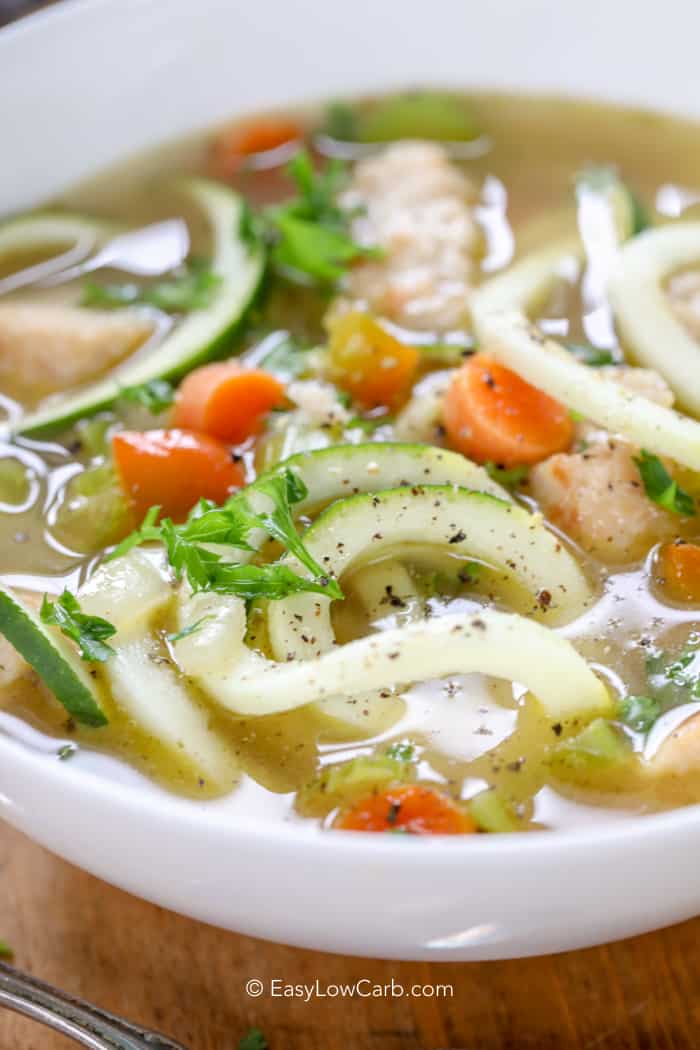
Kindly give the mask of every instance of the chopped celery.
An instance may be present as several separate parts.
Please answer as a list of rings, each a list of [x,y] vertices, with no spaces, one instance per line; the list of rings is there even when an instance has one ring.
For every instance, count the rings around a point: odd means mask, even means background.
[[[471,816],[481,831],[493,833],[513,832],[520,829],[521,824],[511,806],[496,789],[491,788],[480,792],[469,800],[468,808]]]
[[[450,93],[427,91],[418,91],[395,95],[371,108],[358,119],[358,137],[363,142],[384,142],[403,139],[417,139],[454,142],[471,141],[479,137],[480,132],[468,105],[464,100]]]
[[[593,769],[612,768],[624,764],[630,757],[632,753],[623,733],[608,720],[598,717],[576,735],[565,740],[555,746],[550,753],[550,763],[563,775],[567,773],[585,773]]]
[[[71,478],[66,488],[63,500],[58,510],[53,530],[54,535],[66,546],[82,553],[93,553],[121,539],[130,531],[132,524],[130,512],[117,477],[111,463],[101,463]]]
[[[82,420],[74,427],[76,438],[80,443],[80,451],[84,451],[91,458],[105,457],[109,452],[110,446],[110,431],[116,421],[116,417],[111,413],[101,413],[93,417]]]
[[[30,480],[27,469],[21,461],[13,457],[9,456],[0,460],[0,503],[12,505],[19,505],[25,502],[29,494],[30,486]]]
[[[381,755],[363,755],[349,761],[325,767],[316,778],[298,792],[297,805],[302,812],[309,815],[323,814],[339,806],[345,806],[367,795],[387,787],[391,784],[403,782],[410,778],[412,769],[411,762],[385,754]]]

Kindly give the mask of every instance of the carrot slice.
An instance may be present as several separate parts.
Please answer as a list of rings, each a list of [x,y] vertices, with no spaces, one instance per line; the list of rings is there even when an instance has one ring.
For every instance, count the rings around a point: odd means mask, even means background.
[[[379,832],[400,831],[415,834],[467,834],[476,832],[477,828],[472,819],[444,794],[431,788],[419,785],[403,785],[393,787],[362,800],[340,816],[333,827],[344,830]]]
[[[399,341],[370,315],[353,311],[339,316],[331,325],[329,343],[332,372],[336,381],[358,401],[368,407],[384,406],[393,408],[406,397],[414,380],[420,357],[419,350]]]
[[[250,159],[258,155],[268,153],[290,143],[301,141],[304,136],[304,131],[298,123],[290,119],[281,117],[265,117],[234,126],[223,131],[217,136],[212,145],[210,168],[215,175],[222,178],[227,178],[237,175]]]
[[[172,420],[174,426],[197,431],[236,444],[261,431],[264,419],[270,410],[284,402],[285,394],[283,385],[276,377],[262,370],[246,370],[238,362],[230,361],[206,365],[195,370],[188,375],[179,388]]]
[[[112,440],[113,456],[122,488],[130,501],[134,512],[140,520],[151,506],[160,505],[164,515],[181,521],[201,497],[220,503],[224,501],[233,489],[241,487],[245,481],[243,468],[232,459],[230,451],[225,445],[205,434],[190,433],[175,429],[142,432],[124,431],[117,433]]]
[[[469,359],[456,374],[446,396],[443,408],[443,418],[450,444],[465,455],[480,462],[492,461],[506,467],[535,463],[567,448],[573,439],[574,425],[570,415],[565,407],[485,354],[479,353]]]
[[[656,567],[663,591],[674,601],[700,603],[700,546],[679,540],[665,545],[658,551]]]

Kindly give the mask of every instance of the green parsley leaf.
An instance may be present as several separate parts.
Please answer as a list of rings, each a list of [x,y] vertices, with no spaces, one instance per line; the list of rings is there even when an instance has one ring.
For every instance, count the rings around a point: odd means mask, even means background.
[[[515,487],[523,483],[528,477],[528,466],[519,466],[511,468],[505,468],[493,462],[486,462],[484,467],[489,475],[492,479],[505,487]]]
[[[172,405],[175,395],[174,387],[167,380],[155,378],[140,385],[122,388],[119,396],[124,400],[142,406],[155,415],[159,414]]]
[[[648,733],[662,712],[661,705],[658,700],[648,696],[640,695],[630,695],[620,700],[618,706],[618,719],[631,729],[644,734]]]
[[[566,348],[578,360],[590,367],[600,367],[609,365],[613,365],[617,362],[614,355],[611,350],[597,348],[588,344],[581,344],[572,342],[564,343]]]
[[[342,597],[342,593],[335,581],[325,576],[320,576],[313,581],[297,575],[287,566],[281,562],[259,565],[241,565],[219,562],[210,573],[209,588],[219,593],[234,595],[249,601],[260,598],[271,600],[279,600],[295,593],[309,592],[323,594],[331,598]]]
[[[268,1050],[269,1045],[267,1040],[259,1028],[251,1028],[239,1041],[237,1050]]]
[[[4,940],[0,939],[0,959],[10,961],[14,958],[14,951],[12,947]]]
[[[649,499],[673,513],[683,516],[694,516],[696,512],[694,499],[681,488],[668,472],[659,458],[642,449],[639,457],[634,457],[634,461],[638,468],[647,495]]]
[[[149,305],[167,312],[179,313],[208,308],[221,282],[221,277],[213,272],[203,260],[193,260],[178,275],[142,287],[132,282],[101,285],[89,280],[84,285],[81,305],[106,309],[137,305]]]
[[[415,754],[415,746],[404,741],[399,741],[388,746],[385,753],[387,757],[404,762],[410,762],[414,760]]]
[[[59,627],[63,634],[78,644],[81,658],[86,661],[95,661],[104,662],[115,652],[104,640],[116,634],[116,627],[103,618],[84,614],[81,610],[78,599],[66,589],[55,602],[50,601],[47,595],[44,595],[40,613],[42,623]]]
[[[125,555],[135,547],[145,542],[160,540],[160,529],[156,524],[161,512],[160,506],[152,506],[146,514],[140,527],[121,541],[107,557],[105,561],[110,561]]]
[[[307,550],[297,532],[291,513],[291,505],[303,499],[307,493],[306,487],[298,476],[288,469],[258,485],[256,489],[270,497],[274,505],[272,510],[257,515],[259,521],[269,534],[285,546],[325,589],[325,593],[334,599],[342,598],[342,593],[337,582],[328,576]]]
[[[166,634],[166,639],[172,644],[176,644],[177,642],[194,634],[201,629],[204,623],[211,619],[211,615],[205,615],[198,620],[179,631],[174,633],[170,633]]]
[[[303,275],[323,285],[334,285],[343,275],[348,264],[361,257],[377,256],[377,249],[357,244],[349,234],[350,215],[336,204],[337,194],[346,175],[341,161],[331,160],[321,172],[315,171],[310,155],[306,150],[300,150],[290,161],[286,169],[296,184],[298,195],[290,201],[267,209],[262,218],[272,247],[270,253],[273,263],[284,270]]]

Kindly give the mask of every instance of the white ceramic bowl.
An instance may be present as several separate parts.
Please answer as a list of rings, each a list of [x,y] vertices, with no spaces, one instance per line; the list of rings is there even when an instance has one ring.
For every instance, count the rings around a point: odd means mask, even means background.
[[[700,113],[700,76],[697,65],[700,12],[696,0],[643,4],[636,0],[470,0],[284,0],[232,3],[228,0],[77,0],[0,32],[0,210],[24,207],[128,152],[251,107],[419,82],[554,90]],[[182,913],[247,934],[337,952],[411,959],[486,959],[544,953],[599,943],[681,920],[700,911],[696,862],[700,848],[700,807],[566,833],[425,840],[319,833],[309,827],[273,826],[230,818],[224,803],[199,804],[172,797],[139,781],[116,782],[107,773],[108,765],[50,761],[9,736],[0,734],[0,815],[49,849],[120,887]]]

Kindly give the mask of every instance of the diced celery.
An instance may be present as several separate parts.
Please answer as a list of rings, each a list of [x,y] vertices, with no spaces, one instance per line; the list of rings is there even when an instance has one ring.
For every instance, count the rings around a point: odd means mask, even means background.
[[[631,758],[632,752],[624,734],[608,720],[598,717],[576,735],[561,742],[552,749],[549,756],[549,763],[557,775],[575,777],[580,774],[584,775],[595,770],[611,770],[622,765]]]
[[[358,122],[359,140],[367,142],[384,142],[403,139],[416,139],[457,142],[475,140],[480,133],[468,104],[458,96],[441,92],[419,91],[396,95],[379,103],[360,118]]]
[[[24,503],[29,493],[30,481],[27,470],[23,463],[14,457],[0,458],[0,502],[11,505],[18,505]]]
[[[317,777],[298,792],[297,805],[301,812],[310,815],[325,813],[336,807],[349,805],[365,796],[384,789],[391,784],[403,782],[410,778],[412,768],[410,762],[383,755],[367,755],[324,768]]]
[[[133,526],[131,515],[120,485],[111,463],[102,463],[73,477],[69,482],[57,514],[53,532],[65,546],[82,553],[96,552],[124,537]]]
[[[517,831],[521,826],[520,822],[509,804],[496,789],[490,788],[479,793],[469,800],[468,810],[471,816],[481,831],[493,833],[501,833]]]

